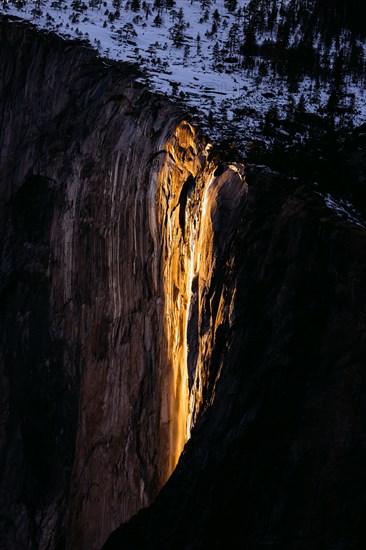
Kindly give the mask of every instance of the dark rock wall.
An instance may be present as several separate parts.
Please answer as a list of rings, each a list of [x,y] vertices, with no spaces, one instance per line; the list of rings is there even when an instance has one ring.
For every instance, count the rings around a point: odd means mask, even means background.
[[[1,376],[1,466],[2,494],[1,527],[2,535],[11,547],[37,547],[39,530],[52,523],[51,537],[62,538],[61,527],[64,515],[64,489],[69,477],[73,459],[78,397],[77,392],[78,376],[72,363],[63,360],[63,338],[52,330],[51,295],[52,284],[48,270],[51,260],[50,232],[57,192],[53,183],[45,177],[32,175],[26,178],[23,184],[6,205],[4,216],[7,221],[2,240],[3,250],[1,272],[1,289],[0,302],[2,322],[1,333],[1,361],[3,370]],[[77,359],[78,349],[70,347],[69,351],[74,363]]]
[[[244,200],[238,232],[233,239],[230,254],[233,267],[224,280],[228,291],[235,294],[233,319],[221,342],[217,334],[216,346],[220,349],[223,365],[214,401],[201,417],[175,471],[153,505],[116,531],[105,545],[106,549],[194,549],[198,548],[338,549],[361,548],[365,545],[364,516],[366,501],[365,451],[366,417],[366,229],[343,220],[325,207],[320,197],[312,189],[265,174],[249,177],[249,191]]]

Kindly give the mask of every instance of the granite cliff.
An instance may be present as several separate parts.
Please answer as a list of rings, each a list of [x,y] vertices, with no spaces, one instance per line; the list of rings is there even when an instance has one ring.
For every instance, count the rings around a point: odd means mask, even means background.
[[[236,199],[247,191],[241,165],[219,170],[210,156],[210,145],[196,135],[195,129],[171,103],[153,96],[134,80],[137,71],[132,66],[102,62],[82,46],[3,21],[1,29],[1,128],[1,204],[2,416],[1,451],[2,469],[2,527],[8,547],[54,548],[64,545],[71,548],[99,548],[112,530],[152,501],[173,470],[199,411],[215,387],[208,375],[208,363],[216,332],[229,314],[224,307],[224,285],[215,283],[215,263],[225,262],[225,241],[214,255],[215,220],[213,215],[223,203],[229,225],[225,232],[229,238],[237,213]],[[193,315],[195,326],[188,372],[188,318]],[[205,304],[215,299],[222,305],[207,316]],[[205,340],[197,344],[197,332],[204,321]]]
[[[231,326],[215,341],[223,366],[213,402],[201,416],[173,474],[153,504],[115,532],[103,548],[110,550],[129,549],[256,548],[287,549],[343,549],[364,547],[365,542],[363,525],[366,495],[365,462],[365,301],[366,229],[336,217],[308,187],[270,176],[248,175],[248,187],[238,231],[231,244],[232,269],[225,283],[235,296]]]
[[[134,66],[104,61],[79,44],[38,33],[4,18],[0,26],[0,147],[1,341],[0,524],[4,549],[100,549],[113,530],[150,505],[110,537],[105,548],[260,548],[356,548],[365,504],[364,448],[365,419],[366,284],[365,228],[333,213],[313,188],[219,158],[219,154],[196,129],[188,114],[167,100],[149,93],[137,80]]]

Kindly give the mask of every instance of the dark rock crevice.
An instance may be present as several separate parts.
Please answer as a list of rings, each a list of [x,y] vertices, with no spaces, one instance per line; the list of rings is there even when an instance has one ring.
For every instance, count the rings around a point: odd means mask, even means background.
[[[58,516],[53,533],[55,540],[62,539],[62,522],[65,504],[67,480],[71,473],[76,429],[78,381],[76,377],[72,378],[64,367],[62,342],[52,334],[51,305],[51,292],[52,282],[49,269],[51,258],[50,235],[52,218],[58,190],[56,182],[40,175],[30,175],[25,180],[15,195],[5,206],[5,217],[8,221],[2,239],[2,281],[0,299],[2,322],[1,340],[3,369],[2,386],[2,412],[4,430],[1,435],[1,461],[3,506],[1,529],[5,540],[10,544],[22,546],[24,542],[21,533],[30,538],[26,546],[37,548],[41,547],[40,531],[46,528],[47,520],[40,511],[51,505]]]

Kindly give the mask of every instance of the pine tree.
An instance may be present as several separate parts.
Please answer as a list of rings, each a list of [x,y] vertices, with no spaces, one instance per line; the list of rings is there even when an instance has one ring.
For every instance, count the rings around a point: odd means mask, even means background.
[[[184,43],[185,37],[184,32],[186,27],[185,26],[184,22],[178,22],[172,26],[169,30],[170,35],[170,39],[172,40],[174,46],[178,48],[182,47],[183,43]]]
[[[183,58],[184,63],[186,66],[190,53],[190,47],[187,43],[184,47],[184,51]]]
[[[220,47],[218,42],[216,42],[213,47],[212,53],[213,55],[213,67],[216,68],[219,63],[220,59]]]
[[[237,0],[225,0],[224,3],[224,4],[226,8],[229,12],[233,12],[236,10],[237,6]]]
[[[265,115],[263,130],[265,134],[273,135],[273,131],[278,125],[279,121],[279,117],[278,110],[276,105],[271,105]]]
[[[196,52],[198,56],[201,54],[201,38],[199,33],[198,32],[196,39]]]
[[[154,19],[153,22],[153,26],[158,27],[160,27],[162,25],[163,21],[161,15],[158,13]]]
[[[213,13],[212,17],[214,21],[219,22],[220,20],[220,15],[218,9],[216,8]]]
[[[200,0],[201,8],[203,10],[208,10],[206,9],[210,8],[211,4],[211,0]]]
[[[301,94],[298,103],[296,107],[295,117],[298,122],[302,122],[304,120],[304,116],[306,113],[306,103],[305,99],[304,94]]]
[[[257,43],[256,34],[254,30],[251,26],[248,26],[245,31],[244,36],[244,40],[243,44],[241,48],[241,53],[245,56],[251,56],[256,55],[258,47],[257,48]]]
[[[132,0],[131,3],[131,7],[132,11],[137,12],[139,11],[141,6],[140,4],[140,0]]]
[[[294,118],[295,108],[295,100],[293,95],[289,94],[288,96],[288,100],[287,104],[285,108],[286,116],[287,121],[292,122]]]
[[[136,37],[137,35],[136,31],[133,25],[133,24],[128,22],[128,23],[125,24],[122,29],[122,34],[125,40],[128,40],[131,36]]]

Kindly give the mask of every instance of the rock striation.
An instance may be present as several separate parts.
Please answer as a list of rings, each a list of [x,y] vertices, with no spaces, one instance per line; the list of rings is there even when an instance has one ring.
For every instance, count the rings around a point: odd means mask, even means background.
[[[1,520],[6,548],[99,548],[111,531],[153,500],[174,469],[197,416],[214,391],[219,373],[211,380],[208,363],[217,331],[231,320],[225,309],[225,283],[215,279],[217,268],[225,263],[225,247],[237,215],[238,198],[247,192],[242,167],[237,165],[218,171],[210,145],[200,137],[181,111],[165,100],[155,97],[135,82],[136,68],[100,61],[85,47],[43,35],[3,18],[1,26],[1,208],[1,382],[2,386],[1,479]],[[217,238],[223,217],[227,226],[222,242]]]

